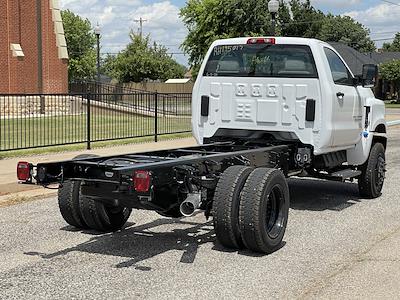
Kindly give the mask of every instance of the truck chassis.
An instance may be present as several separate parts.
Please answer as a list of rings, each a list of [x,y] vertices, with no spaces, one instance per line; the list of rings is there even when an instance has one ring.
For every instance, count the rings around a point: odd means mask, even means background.
[[[305,176],[342,181],[357,178],[361,178],[373,172],[342,164],[343,155],[339,152],[326,157],[313,157],[312,147],[298,143],[284,143],[272,140],[268,142],[233,140],[192,147],[158,151],[102,157],[91,155],[82,155],[68,161],[49,163],[41,163],[36,166],[23,162],[18,164],[18,176],[21,181],[30,182],[34,178],[38,184],[50,188],[55,184],[59,184],[58,200],[61,214],[67,223],[78,228],[88,228],[103,232],[110,232],[122,229],[133,209],[153,210],[165,217],[176,218],[192,216],[198,210],[204,211],[207,219],[212,215],[217,238],[223,246],[236,249],[245,247],[256,252],[271,253],[280,248],[287,224],[290,196],[286,178],[293,176]],[[379,193],[383,184],[385,168],[384,162],[377,160],[376,164],[370,161],[365,164],[378,171],[374,172],[376,189]],[[382,144],[377,143],[378,154],[384,151]]]
[[[56,182],[75,181],[81,182],[81,195],[100,201],[107,205],[149,210],[153,210],[170,217],[181,217],[180,206],[190,193],[201,194],[200,206],[193,209],[202,208],[208,218],[211,213],[213,195],[220,177],[223,172],[231,166],[240,165],[244,166],[278,168],[287,176],[294,171],[294,165],[290,158],[290,153],[294,151],[294,145],[270,145],[266,146],[252,145],[242,145],[228,142],[193,147],[144,153],[104,157],[80,156],[70,161],[54,163],[38,164],[36,168],[36,176],[37,183],[46,186]],[[148,189],[142,190],[134,189],[135,172],[146,172],[149,176],[150,183]],[[186,216],[193,214],[188,212]]]

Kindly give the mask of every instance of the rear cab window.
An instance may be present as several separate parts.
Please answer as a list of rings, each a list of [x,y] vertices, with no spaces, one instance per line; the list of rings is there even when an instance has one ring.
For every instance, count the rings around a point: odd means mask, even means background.
[[[314,59],[310,47],[305,45],[269,44],[243,44],[239,45],[221,45],[214,47],[206,65],[203,75],[207,77],[213,76],[220,77],[272,77],[295,78],[318,78],[318,75]]]

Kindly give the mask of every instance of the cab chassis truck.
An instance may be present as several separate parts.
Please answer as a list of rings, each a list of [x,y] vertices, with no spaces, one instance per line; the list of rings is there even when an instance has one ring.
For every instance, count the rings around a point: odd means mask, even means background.
[[[26,162],[20,162],[17,167],[18,179],[24,182],[35,182],[46,187],[59,183],[58,202],[62,217],[72,226],[106,232],[116,231],[123,228],[133,209],[153,210],[166,217],[177,218],[192,216],[197,210],[203,210],[207,218],[212,217],[217,239],[225,247],[237,249],[243,248],[262,253],[272,253],[280,248],[288,222],[289,194],[287,179],[292,176],[317,178],[344,182],[357,180],[361,197],[373,198],[380,197],[385,177],[385,151],[387,143],[384,103],[374,97],[371,88],[377,75],[377,66],[364,64],[362,76],[354,76],[337,51],[328,44],[314,39],[257,37],[221,40],[214,42],[207,54],[194,87],[192,105],[192,128],[199,145],[194,147],[105,157],[82,155],[72,160],[52,163],[40,163],[36,166]]]

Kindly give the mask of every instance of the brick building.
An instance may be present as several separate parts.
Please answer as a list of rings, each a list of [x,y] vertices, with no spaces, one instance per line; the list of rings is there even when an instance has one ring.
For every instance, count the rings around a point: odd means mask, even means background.
[[[66,93],[68,88],[68,55],[59,5],[58,0],[0,0],[0,93]]]

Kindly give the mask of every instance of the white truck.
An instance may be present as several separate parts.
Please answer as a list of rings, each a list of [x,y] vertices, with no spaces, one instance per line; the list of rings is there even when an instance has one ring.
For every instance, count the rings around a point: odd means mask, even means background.
[[[33,165],[23,162],[18,164],[18,178],[22,181],[31,181],[33,176],[39,184],[46,186],[53,183],[60,183],[58,199],[61,213],[67,223],[79,228],[89,228],[101,231],[115,231],[123,227],[133,208],[153,210],[164,216],[176,218],[193,215],[197,209],[204,210],[207,218],[212,215],[217,238],[223,246],[235,249],[245,247],[257,252],[272,253],[281,247],[288,220],[289,202],[289,191],[286,179],[292,176],[310,177],[341,181],[357,180],[361,197],[375,198],[381,195],[385,177],[385,153],[387,141],[384,103],[374,97],[372,90],[377,74],[376,65],[364,65],[362,76],[354,76],[342,58],[329,44],[313,39],[274,37],[222,39],[213,43],[205,58],[193,91],[192,121],[193,133],[200,146],[195,147],[106,157],[79,157],[71,161]]]

